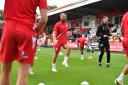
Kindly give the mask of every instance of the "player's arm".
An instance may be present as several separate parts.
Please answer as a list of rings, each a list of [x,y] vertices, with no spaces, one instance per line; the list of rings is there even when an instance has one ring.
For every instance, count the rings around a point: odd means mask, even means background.
[[[37,33],[41,33],[39,32],[42,31],[44,29],[48,19],[47,12],[47,10],[45,9],[40,9],[41,18],[39,20],[37,24]]]
[[[108,32],[104,35],[103,36],[103,37],[107,37],[111,36],[112,31],[110,26],[109,29],[108,28],[106,32]]]
[[[39,0],[39,4],[40,14],[41,18],[38,20],[37,27],[37,33],[41,33],[39,32],[42,31],[44,29],[48,19],[47,12],[48,5],[47,4],[47,0]]]
[[[96,36],[101,37],[101,29],[100,31],[101,27],[99,25],[96,32]]]
[[[96,36],[98,37],[98,41],[102,36],[102,33],[101,28],[102,30],[101,26],[98,26],[96,33]]]
[[[56,44],[57,42],[57,36],[58,28],[59,28],[58,24],[55,24],[52,35],[53,35],[53,43]],[[58,37],[59,37],[59,36],[58,35]]]
[[[4,24],[5,26],[5,21],[0,21],[0,28],[3,28]]]
[[[124,38],[123,28],[122,23],[121,24],[121,33]]]
[[[80,41],[76,40],[77,45],[79,48],[79,42]]]
[[[53,41],[56,41],[56,33],[57,32],[53,31]]]
[[[112,30],[110,26],[109,31],[109,35],[107,36],[111,36],[112,34]]]
[[[77,45],[79,48],[79,43],[77,41]]]
[[[56,35],[56,31],[53,31],[53,44],[56,45],[58,41]]]

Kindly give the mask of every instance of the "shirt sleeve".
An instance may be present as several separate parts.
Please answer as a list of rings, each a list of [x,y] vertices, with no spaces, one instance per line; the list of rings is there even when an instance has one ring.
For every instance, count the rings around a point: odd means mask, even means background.
[[[47,1],[48,0],[39,0],[39,7],[43,9],[47,9],[48,8]]]

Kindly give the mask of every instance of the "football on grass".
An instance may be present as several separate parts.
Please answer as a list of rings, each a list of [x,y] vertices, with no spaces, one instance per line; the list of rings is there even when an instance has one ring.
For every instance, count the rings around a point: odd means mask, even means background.
[[[40,83],[37,85],[46,85],[44,83]]]
[[[88,85],[90,84],[86,81],[82,81],[81,84],[82,85]]]

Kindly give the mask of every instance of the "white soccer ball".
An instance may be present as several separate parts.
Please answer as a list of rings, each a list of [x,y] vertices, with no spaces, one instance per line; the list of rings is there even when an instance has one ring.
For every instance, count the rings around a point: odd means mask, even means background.
[[[37,85],[46,85],[44,83],[40,83]]]
[[[82,81],[81,84],[82,85],[88,85],[90,84],[86,81]]]

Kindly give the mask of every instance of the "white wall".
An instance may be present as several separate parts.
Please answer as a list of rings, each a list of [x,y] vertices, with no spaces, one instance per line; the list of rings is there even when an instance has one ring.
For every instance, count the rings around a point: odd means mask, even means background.
[[[93,15],[86,15],[88,16],[83,16],[82,19],[82,28],[95,28],[95,23],[96,17]],[[84,26],[85,21],[86,22],[89,22],[89,26]]]

